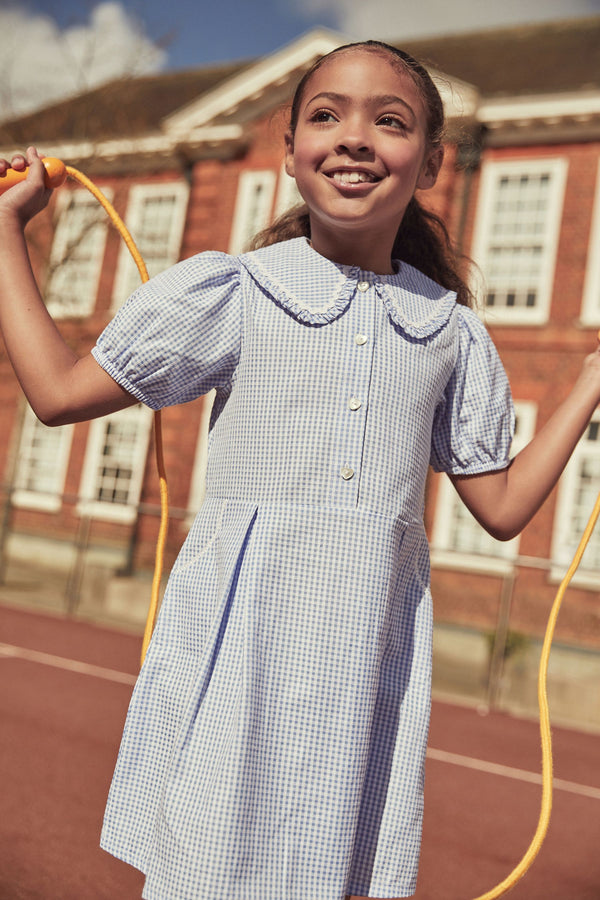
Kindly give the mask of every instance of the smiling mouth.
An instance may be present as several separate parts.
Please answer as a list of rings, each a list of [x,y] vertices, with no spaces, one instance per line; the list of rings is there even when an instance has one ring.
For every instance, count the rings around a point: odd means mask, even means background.
[[[366,183],[373,183],[378,182],[380,178],[372,174],[365,171],[338,171],[340,170],[328,173],[328,177],[337,184],[344,185]]]

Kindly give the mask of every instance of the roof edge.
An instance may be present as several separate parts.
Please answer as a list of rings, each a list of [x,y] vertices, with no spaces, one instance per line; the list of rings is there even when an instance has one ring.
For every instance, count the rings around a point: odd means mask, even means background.
[[[344,35],[325,29],[314,29],[258,61],[225,81],[203,96],[167,116],[163,121],[164,130],[171,133],[186,132],[207,124],[217,116],[221,116],[228,111],[236,108],[249,99],[259,97],[270,84],[280,84],[300,68],[305,67],[315,59],[348,41]]]

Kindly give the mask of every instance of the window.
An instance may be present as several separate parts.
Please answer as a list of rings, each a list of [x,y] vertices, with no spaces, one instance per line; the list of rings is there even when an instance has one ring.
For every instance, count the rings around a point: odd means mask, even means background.
[[[518,552],[519,537],[507,542],[497,541],[482,528],[463,504],[449,479],[444,478],[440,481],[432,544],[432,563],[439,566],[478,569],[485,571],[501,571],[506,568],[507,562],[515,558]],[[533,403],[522,401],[515,403],[515,431],[511,452],[514,457],[531,439],[534,433],[536,413],[536,408]]]
[[[48,309],[54,317],[87,316],[93,311],[96,300],[99,278],[104,255],[107,230],[106,214],[95,198],[86,189],[61,192],[59,215],[50,256],[50,270],[45,292]],[[113,194],[105,189],[104,193],[109,200]]]
[[[600,415],[596,414],[576,448],[561,478],[556,511],[552,553],[553,567],[553,575],[562,578],[572,561],[600,490]],[[578,583],[583,584],[587,582],[596,589],[600,580],[600,531],[595,529],[582,559],[580,567],[575,577]]]
[[[148,273],[152,277],[177,262],[179,258],[189,191],[187,184],[177,182],[136,186],[131,188],[126,219],[127,225],[148,269]],[[120,252],[113,298],[113,309],[117,309],[141,283],[141,276],[127,248],[123,243]]]
[[[47,427],[39,421],[28,405],[25,411],[21,432],[12,498],[12,505],[48,511],[56,511],[60,509],[74,426],[68,425],[53,428]]]
[[[254,235],[270,223],[275,189],[276,175],[272,170],[244,172],[240,177],[234,216],[230,246],[230,253],[235,254],[243,252]]]
[[[482,272],[484,282],[483,301],[489,321],[514,324],[541,324],[548,320],[567,166],[566,161],[561,159],[489,162],[483,168],[473,255]]]
[[[583,323],[596,326],[600,325],[600,160],[599,162],[594,207],[594,212],[587,261],[587,268],[581,319]]]
[[[85,457],[80,492],[81,498],[79,514],[128,523],[135,520],[143,478],[152,418],[152,411],[143,405],[137,405],[92,422]]]

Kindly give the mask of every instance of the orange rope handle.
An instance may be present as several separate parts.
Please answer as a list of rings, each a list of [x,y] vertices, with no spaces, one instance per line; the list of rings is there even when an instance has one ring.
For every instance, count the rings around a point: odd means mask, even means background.
[[[155,449],[156,461],[159,478],[161,515],[155,555],[155,561],[150,603],[143,638],[141,656],[141,664],[143,664],[153,631],[159,606],[159,598],[164,559],[164,552],[168,530],[169,508],[168,487],[164,462],[162,436],[161,411],[154,411]],[[90,191],[107,213],[108,217],[123,239],[139,271],[142,282],[147,282],[149,278],[148,271],[140,252],[125,224],[110,202],[95,184],[86,176],[74,167],[65,166],[67,174]]]

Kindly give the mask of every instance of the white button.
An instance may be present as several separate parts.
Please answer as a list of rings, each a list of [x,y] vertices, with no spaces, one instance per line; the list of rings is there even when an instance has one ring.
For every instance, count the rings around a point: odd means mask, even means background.
[[[362,282],[358,282],[357,287],[359,291],[364,292],[368,290],[370,286],[369,282],[367,281],[360,281]]]
[[[354,475],[354,471],[351,467],[346,465],[342,467],[341,472],[341,477],[345,480],[350,480]]]
[[[366,343],[368,339],[367,335],[360,333],[359,333],[355,335],[355,341],[357,345],[363,345]]]
[[[350,410],[356,410],[360,409],[362,404],[360,400],[356,397],[351,397],[348,405]]]

